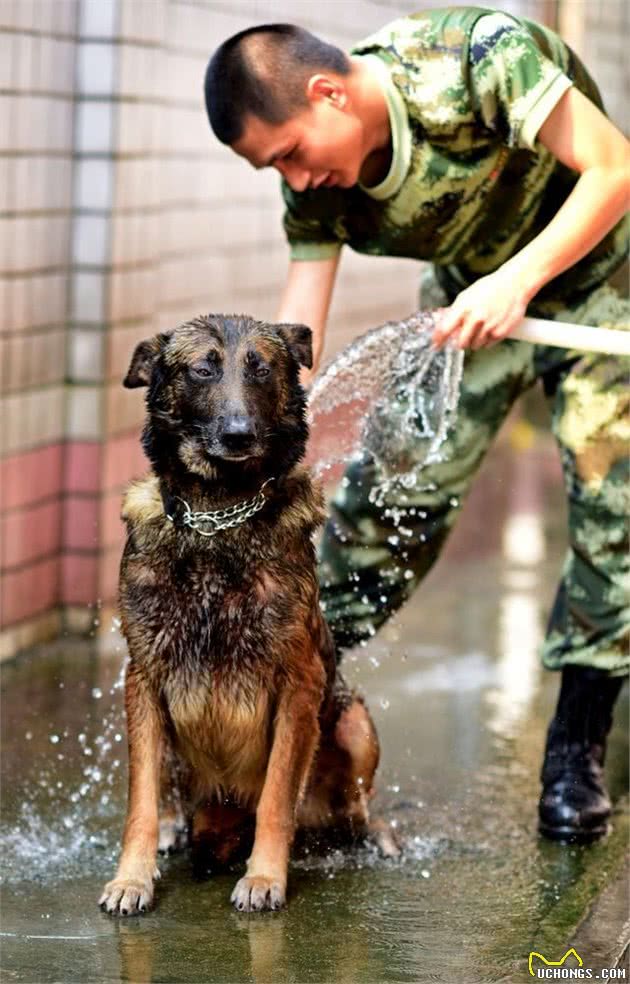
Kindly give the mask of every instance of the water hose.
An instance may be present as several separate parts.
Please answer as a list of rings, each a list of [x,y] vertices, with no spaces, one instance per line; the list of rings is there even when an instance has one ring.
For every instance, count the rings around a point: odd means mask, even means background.
[[[387,322],[358,337],[332,361],[315,380],[309,395],[309,416],[311,424],[319,423],[318,452],[315,468],[316,474],[323,474],[332,464],[345,463],[367,451],[380,467],[383,490],[390,480],[411,487],[416,481],[423,464],[442,459],[444,441],[456,418],[465,352],[449,345],[437,350],[432,347],[432,336],[441,311],[422,310],[399,322]],[[531,343],[555,346],[574,352],[585,351],[630,356],[630,330],[594,327],[549,320],[526,318],[510,336]]]
[[[577,324],[528,317],[508,336],[532,343],[555,346],[575,350],[597,352],[630,356],[630,331],[594,327]]]

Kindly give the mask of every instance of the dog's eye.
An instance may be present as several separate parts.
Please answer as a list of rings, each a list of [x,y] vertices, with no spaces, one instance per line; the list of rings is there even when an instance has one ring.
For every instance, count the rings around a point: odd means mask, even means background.
[[[195,366],[191,368],[193,376],[205,378],[212,378],[216,376],[217,371],[216,367],[202,366]]]
[[[262,378],[268,376],[270,371],[268,368],[260,366],[256,369],[254,375],[258,378]]]

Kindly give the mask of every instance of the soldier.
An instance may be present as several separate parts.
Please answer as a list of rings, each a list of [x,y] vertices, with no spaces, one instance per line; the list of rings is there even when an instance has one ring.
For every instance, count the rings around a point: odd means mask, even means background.
[[[598,89],[577,57],[551,30],[525,19],[468,6],[425,12],[396,20],[352,49],[350,56],[294,25],[277,24],[251,28],[225,41],[211,58],[206,74],[205,99],[211,126],[217,138],[257,168],[273,166],[281,173],[291,262],[277,320],[306,322],[313,328],[316,371],[342,245],[367,254],[411,257],[432,262],[421,288],[421,306],[450,305],[433,340],[439,346],[449,340],[467,349],[457,424],[447,443],[445,460],[424,470],[421,491],[390,491],[383,507],[370,502],[370,490],[380,478],[370,458],[350,466],[335,497],[319,555],[323,605],[340,650],[363,640],[403,604],[436,559],[485,452],[516,397],[540,379],[548,398],[564,470],[569,512],[569,550],[543,648],[543,665],[563,673],[557,708],[548,732],[539,808],[540,832],[558,840],[592,840],[606,831],[611,807],[602,772],[613,707],[628,669],[627,644],[628,611],[625,598],[628,422],[621,413],[628,368],[621,359],[569,351],[531,344],[508,338],[525,314],[579,323],[630,327],[630,303],[606,284],[627,251],[628,146],[605,115]],[[412,534],[402,545],[387,512],[402,515]]]

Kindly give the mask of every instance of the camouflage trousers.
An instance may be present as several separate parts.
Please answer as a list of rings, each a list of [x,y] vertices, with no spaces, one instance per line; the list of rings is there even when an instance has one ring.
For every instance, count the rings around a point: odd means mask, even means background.
[[[447,439],[442,460],[423,467],[417,488],[390,490],[378,506],[369,497],[380,476],[372,458],[352,462],[337,490],[319,549],[322,606],[340,650],[366,639],[407,601],[436,559],[461,509],[461,504],[491,442],[517,397],[541,379],[550,405],[553,431],[561,454],[568,508],[569,547],[541,653],[544,665],[553,670],[572,663],[599,668],[619,676],[628,671],[628,573],[627,526],[629,498],[628,449],[630,437],[628,410],[628,359],[609,355],[585,354],[508,339],[496,346],[466,354],[456,426]],[[553,303],[529,313],[571,322],[630,329],[630,303],[605,284],[572,309]],[[423,290],[423,307],[445,303],[433,293],[428,300]],[[399,523],[406,529],[401,537]]]

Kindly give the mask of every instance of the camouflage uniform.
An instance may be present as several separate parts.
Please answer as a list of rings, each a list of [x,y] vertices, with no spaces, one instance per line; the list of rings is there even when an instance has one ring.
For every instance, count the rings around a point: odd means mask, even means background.
[[[435,263],[421,296],[425,307],[452,301],[460,290],[495,269],[532,239],[550,220],[578,178],[535,140],[539,127],[572,83],[601,108],[599,91],[578,59],[554,33],[530,21],[475,8],[450,8],[399,19],[352,49],[379,75],[391,116],[393,157],[388,175],[377,187],[331,188],[295,193],[285,185],[285,227],[294,260],[333,256],[345,243],[360,252],[430,259]],[[507,339],[495,347],[466,355],[457,425],[447,442],[445,460],[422,469],[422,491],[391,491],[380,508],[370,502],[370,490],[379,479],[370,459],[351,465],[335,498],[321,547],[322,598],[328,620],[341,648],[367,637],[407,599],[436,558],[484,454],[515,399],[540,378],[551,405],[553,428],[562,456],[569,510],[570,547],[543,651],[544,665],[556,669],[567,663],[595,666],[617,674],[627,671],[627,552],[625,548],[628,483],[626,454],[630,430],[625,412],[628,361],[608,356],[589,355]],[[630,328],[630,305],[604,283],[626,255],[628,225],[621,221],[585,258],[541,289],[527,313],[587,324]]]

